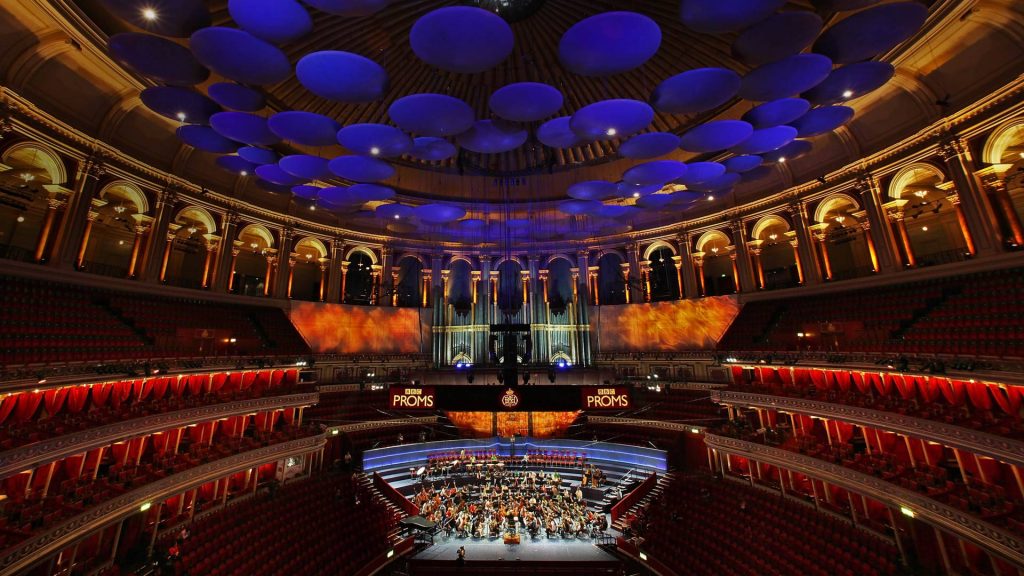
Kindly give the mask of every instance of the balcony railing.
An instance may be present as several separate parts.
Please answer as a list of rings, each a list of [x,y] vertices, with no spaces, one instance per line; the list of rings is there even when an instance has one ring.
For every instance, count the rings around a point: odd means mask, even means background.
[[[895,509],[907,508],[913,512],[916,518],[969,541],[1001,556],[1018,567],[1024,567],[1024,540],[1010,532],[963,511],[945,504],[926,495],[906,489],[882,479],[812,457],[778,448],[734,438],[709,433],[704,436],[707,447],[803,474],[825,481],[853,492],[865,495]]]
[[[22,446],[0,453],[0,478],[4,477],[76,454],[80,454],[131,437],[142,436],[166,430],[242,414],[315,404],[319,397],[318,392],[305,393],[266,397],[207,405],[121,421],[54,437]]]
[[[212,480],[221,478],[266,463],[319,450],[327,442],[322,434],[274,444],[218,459],[160,479],[124,493],[54,525],[13,547],[6,550],[0,561],[0,576],[19,574],[40,560],[58,552],[83,537],[103,527],[138,512],[143,504],[161,501],[174,495],[183,493]]]
[[[1018,466],[1024,466],[1024,442],[943,422],[855,406],[808,399],[724,390],[711,391],[711,401],[727,404],[779,410],[847,422],[887,430],[909,436],[940,442],[952,447],[1003,461]]]

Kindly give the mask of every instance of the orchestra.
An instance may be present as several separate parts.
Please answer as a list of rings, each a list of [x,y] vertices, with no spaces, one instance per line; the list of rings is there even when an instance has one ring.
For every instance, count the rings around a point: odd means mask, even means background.
[[[463,538],[497,538],[525,533],[534,538],[590,538],[600,536],[608,527],[606,515],[587,508],[581,484],[571,486],[556,473],[537,470],[507,470],[497,462],[491,461],[489,466],[476,467],[471,454],[469,470],[461,475],[462,483],[451,477],[445,477],[439,486],[423,477],[418,491],[413,498],[421,516],[436,523],[442,533]],[[593,482],[599,470],[590,466],[588,476]]]

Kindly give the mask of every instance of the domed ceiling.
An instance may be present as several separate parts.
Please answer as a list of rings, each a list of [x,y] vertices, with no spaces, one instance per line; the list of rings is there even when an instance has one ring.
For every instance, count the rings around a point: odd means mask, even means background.
[[[426,233],[470,241],[503,220],[503,230],[527,229],[546,213],[550,236],[581,237],[676,221],[773,171],[772,166],[813,153],[817,140],[855,119],[856,100],[884,86],[894,75],[894,66],[880,59],[922,29],[929,17],[929,3],[916,0],[679,0],[632,3],[586,0],[483,0],[463,2],[360,0],[78,0],[78,5],[107,36],[110,57],[143,79],[142,104],[169,120],[182,143],[212,157],[219,168],[255,180],[261,188],[295,204],[333,213],[344,226],[385,227],[398,234]]]

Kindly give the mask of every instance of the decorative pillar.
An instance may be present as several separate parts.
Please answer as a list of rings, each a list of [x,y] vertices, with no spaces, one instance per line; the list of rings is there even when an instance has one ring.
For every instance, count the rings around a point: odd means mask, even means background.
[[[236,260],[234,249],[236,245],[237,227],[239,219],[237,213],[231,212],[226,213],[222,219],[222,227],[221,240],[217,249],[218,256],[214,270],[214,278],[211,283],[215,292],[229,292],[233,283],[233,279]]]
[[[820,269],[813,251],[812,234],[808,225],[805,205],[801,203],[795,203],[786,208],[791,218],[796,236],[797,257],[802,271],[803,282],[809,285],[821,283]]]
[[[686,295],[684,288],[682,272],[683,262],[682,263],[683,257],[678,255],[671,258],[676,271],[677,279],[678,299],[684,299]]]
[[[266,261],[265,281],[264,290],[264,296],[271,296],[271,281],[273,277],[273,271],[276,260],[276,255],[268,253],[265,257]]]
[[[150,227],[146,223],[138,222],[133,229],[135,233],[131,257],[128,272],[128,278],[135,278],[137,275],[137,269],[139,261],[140,251],[143,244],[143,238]],[[137,216],[145,216],[143,215],[134,215]],[[86,231],[86,239],[88,233]]]
[[[341,268],[344,257],[344,241],[339,237],[332,240],[330,255],[327,294],[326,292],[325,301],[335,303],[341,301]]]
[[[871,226],[869,221],[865,220],[860,225],[866,244],[870,261],[872,265],[872,271],[876,273],[879,272],[879,262],[876,247],[871,234],[870,231]]]
[[[237,260],[237,256],[240,254],[242,242],[236,240],[230,251],[231,252],[230,265],[227,276],[228,277],[227,288],[227,292],[232,292],[234,285],[234,279]]]
[[[889,219],[895,223],[902,247],[904,252],[905,262],[907,267],[914,267],[916,262],[905,221],[905,215],[900,204],[899,208],[892,209],[889,213]]]
[[[698,285],[695,273],[695,265],[693,259],[689,234],[687,233],[678,237],[679,252],[682,258],[682,279],[680,283],[681,289],[686,298],[694,298],[700,296],[698,292]]]
[[[1009,236],[1006,240],[1016,247],[1024,246],[1024,228],[1009,195],[1005,179],[1005,173],[1013,166],[1009,164],[997,164],[988,167],[978,172],[982,179],[983,186],[996,202],[999,208],[999,213],[1004,218],[1009,230]]]
[[[394,278],[393,263],[393,251],[390,246],[383,246],[381,249],[381,274],[380,278],[381,284],[379,297],[380,305],[387,306],[396,306],[395,289],[395,282],[388,280]],[[383,281],[387,281],[391,284],[389,293],[385,292]]]
[[[422,308],[428,308],[431,301],[430,296],[432,280],[430,272],[424,269],[420,272],[423,280],[422,299]]]
[[[205,289],[210,287],[212,278],[214,257],[218,243],[220,238],[211,234],[204,234],[204,246],[206,251],[201,286]]]
[[[649,303],[651,300],[650,275],[651,271],[650,260],[645,260],[640,263],[641,269],[641,277],[644,299],[644,303]]]
[[[346,297],[346,283],[348,270],[350,263],[347,261],[342,261],[339,267],[340,269],[340,294],[339,303],[345,303]]]
[[[579,268],[571,268],[572,286],[573,293],[572,295],[574,304],[578,301],[578,296],[579,272]]]
[[[739,276],[738,263],[737,265],[738,256],[735,250],[735,245],[729,254],[730,262],[731,260],[732,273],[734,280],[734,287],[736,292],[739,293],[743,291]]]
[[[902,262],[899,255],[899,250],[889,222],[884,204],[881,199],[881,193],[874,178],[869,175],[862,175],[856,183],[855,188],[861,199],[861,203],[865,211],[869,228],[866,229],[871,238],[875,249],[878,262],[877,269],[879,273],[886,273],[898,271],[902,268]]]
[[[47,259],[47,248],[58,210],[67,204],[61,199],[51,197],[47,199],[47,211],[37,242],[34,258],[37,262],[45,262]]]
[[[748,248],[752,259],[757,281],[757,288],[762,290],[765,289],[765,280],[762,262],[760,257],[762,252],[760,245],[763,241],[759,240],[750,243],[754,245]]]
[[[626,302],[638,302],[642,301],[644,297],[643,290],[644,283],[643,278],[643,269],[640,263],[640,249],[639,245],[635,243],[625,245],[624,248],[629,266],[629,271],[633,276],[627,278],[625,289],[631,293]]]
[[[160,282],[162,283],[166,282],[167,272],[167,268],[173,244],[181,225],[174,223],[168,224],[168,230],[165,236],[166,241],[164,246],[164,250],[162,258],[158,277]]]
[[[752,292],[755,290],[754,281],[754,276],[751,264],[751,260],[747,248],[745,224],[739,220],[734,220],[730,224],[734,249],[737,256],[737,261],[734,261],[734,266],[739,275],[737,287],[739,292]]]
[[[1001,250],[1001,242],[998,216],[985,192],[986,185],[979,184],[978,175],[983,181],[986,177],[984,173],[976,175],[973,159],[967,146],[956,136],[947,132],[939,146],[939,154],[945,163],[951,178],[960,197],[960,202],[978,255],[994,254]],[[994,198],[1000,206],[999,212],[1007,218],[1012,233],[1014,225],[1010,219],[1016,213],[1011,209],[1007,211],[997,194]],[[1019,219],[1014,218],[1018,245],[1024,241]]]
[[[382,276],[381,265],[377,264],[373,264],[371,267],[371,294],[370,305],[381,305],[381,288]]]
[[[963,238],[968,251],[971,256],[975,256],[977,252],[976,246],[963,208],[960,201],[959,194],[954,191],[945,198],[954,209],[957,217],[957,221]]]
[[[481,271],[477,270],[471,272],[472,294],[472,300],[473,306],[477,304],[479,300],[479,287],[482,275]]]
[[[285,265],[293,252],[293,229],[286,227],[280,231],[280,245],[278,249],[278,257],[277,264],[278,268]],[[280,298],[287,298],[288,292],[287,286],[290,279],[290,275],[284,271],[279,270],[274,279],[275,284],[272,289],[272,296]]]
[[[173,212],[177,199],[177,194],[173,189],[168,188],[156,193],[155,208],[153,212],[154,219],[143,254],[140,278],[145,281],[156,281],[160,280],[162,264],[161,254],[165,251],[167,232],[173,216]]]
[[[704,252],[694,252],[692,255],[699,289],[698,296],[703,297],[707,295],[705,281],[703,266],[704,266]]]
[[[92,227],[95,221],[99,217],[99,213],[90,211],[87,216],[87,223],[83,234],[83,238],[74,264],[76,269],[82,269],[88,246],[89,239],[91,234]]]
[[[832,280],[832,274],[830,258],[828,251],[827,233],[825,231],[827,224],[824,224],[814,235],[815,242],[817,241],[824,269],[824,276],[825,280]]]
[[[630,274],[630,265],[628,262],[620,263],[622,271],[624,285],[625,299],[625,303],[631,303]]]
[[[592,304],[596,306],[600,305],[598,276],[599,266],[590,266],[588,269],[588,276],[589,290],[592,296]]]
[[[392,307],[397,307],[397,299],[398,295],[397,291],[398,281],[398,272],[392,270],[391,275],[391,283],[390,287],[391,299],[390,297]],[[321,284],[323,281],[323,276],[321,279]],[[321,301],[323,298],[322,293],[321,295]],[[323,291],[321,286],[321,293]]]
[[[87,222],[87,216],[92,207],[92,201],[98,181],[106,172],[101,159],[97,157],[91,157],[80,162],[73,191],[58,185],[45,185],[44,188],[54,197],[60,197],[68,205],[63,218],[59,223],[51,222],[51,228],[46,235],[53,234],[52,253],[41,253],[36,257],[36,261],[48,261],[53,265],[66,268],[72,268],[77,256],[83,232]]]
[[[287,276],[286,299],[292,299],[292,289],[295,269],[298,253],[290,253],[287,262]]]
[[[797,272],[798,279],[798,283],[802,285],[804,282],[804,278],[803,269],[801,263],[800,252],[798,247],[800,242],[797,239],[793,238],[789,240],[789,244],[791,245],[794,257],[794,261]]]

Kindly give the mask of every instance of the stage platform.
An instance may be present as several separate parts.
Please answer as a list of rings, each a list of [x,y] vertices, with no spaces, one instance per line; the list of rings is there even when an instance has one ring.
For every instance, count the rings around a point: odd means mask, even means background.
[[[520,545],[506,545],[499,539],[487,540],[452,537],[438,535],[434,544],[412,556],[409,561],[409,573],[414,576],[429,576],[447,574],[578,574],[613,575],[621,574],[622,564],[620,560],[596,545],[595,540],[531,539],[525,537]],[[456,566],[457,549],[464,545],[467,553],[465,564],[461,567]]]

